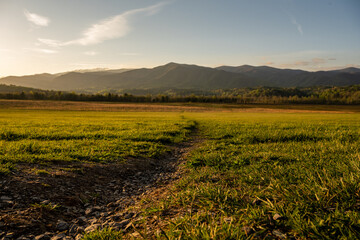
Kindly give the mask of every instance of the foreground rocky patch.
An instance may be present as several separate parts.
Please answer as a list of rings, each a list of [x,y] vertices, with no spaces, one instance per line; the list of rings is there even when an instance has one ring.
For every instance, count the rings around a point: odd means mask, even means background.
[[[125,232],[133,229],[142,218],[139,213],[127,209],[143,198],[151,195],[154,190],[165,186],[180,177],[179,165],[195,141],[190,141],[174,148],[171,154],[161,159],[129,159],[127,164],[87,164],[61,163],[49,166],[19,165],[16,171],[12,172],[10,176],[0,177],[0,239],[34,239],[38,240],[47,239],[81,239],[84,234],[100,229],[109,228]]]

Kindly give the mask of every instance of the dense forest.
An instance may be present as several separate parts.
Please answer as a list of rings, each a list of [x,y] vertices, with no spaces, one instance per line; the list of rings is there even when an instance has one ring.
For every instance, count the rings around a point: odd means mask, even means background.
[[[210,91],[190,90],[182,90],[174,89],[165,91],[155,90],[149,90],[150,93],[158,92],[158,94],[147,94],[141,95],[136,93],[136,90],[130,91],[135,93],[113,93],[109,92],[93,94],[56,91],[50,91],[22,88],[18,87],[18,91],[4,91],[10,87],[5,85],[0,85],[0,99],[7,99],[38,100],[54,100],[85,101],[129,102],[184,102],[215,103],[262,104],[354,104],[360,104],[360,85],[349,86],[345,87],[321,87],[299,88],[282,88],[266,87],[248,88],[222,89]],[[141,91],[137,93],[143,93],[143,89]]]

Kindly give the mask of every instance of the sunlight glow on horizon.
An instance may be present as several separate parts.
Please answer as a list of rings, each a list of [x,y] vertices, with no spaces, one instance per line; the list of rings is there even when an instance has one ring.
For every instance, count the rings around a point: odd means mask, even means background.
[[[75,1],[66,0],[61,4],[55,0],[40,0],[30,3],[24,0],[12,1],[0,0],[0,26],[4,37],[0,39],[0,76],[17,75],[28,75],[38,73],[57,73],[80,69],[105,68],[113,69],[128,68],[150,68],[173,62],[212,67],[224,65],[237,66],[243,65],[266,66],[281,68],[301,69],[311,71],[330,70],[348,67],[360,67],[360,2],[355,0],[341,1],[334,0],[304,1],[293,1],[275,0],[270,3],[264,0],[256,2],[245,0],[237,2],[222,3],[212,0],[206,2],[176,1],[141,0],[136,2],[128,0],[120,1],[110,0],[105,4],[99,0],[87,1],[83,0]]]

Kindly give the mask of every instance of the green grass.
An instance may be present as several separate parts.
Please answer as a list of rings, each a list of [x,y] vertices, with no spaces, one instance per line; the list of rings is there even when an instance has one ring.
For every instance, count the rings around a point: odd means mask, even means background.
[[[58,205],[54,205],[50,203],[48,204],[38,203],[34,203],[36,204],[31,204],[31,207],[34,209],[39,209],[41,211],[55,211],[59,208],[61,207]]]
[[[169,146],[185,140],[190,131],[197,127],[205,142],[189,154],[187,163],[188,173],[173,188],[166,198],[143,209],[143,214],[151,219],[154,214],[164,223],[157,237],[161,239],[272,239],[277,236],[300,239],[360,239],[360,114],[312,113],[150,113],[55,111],[7,110],[0,112],[0,174],[8,174],[19,162],[49,164],[58,161],[97,162],[123,162],[132,158],[157,158],[169,150]],[[118,233],[111,230],[105,230],[86,235],[84,239],[121,239],[124,233]],[[275,214],[281,215],[281,219],[273,220]],[[148,236],[145,230],[141,235]]]
[[[192,115],[199,122],[200,130],[207,140],[202,146],[191,153],[188,162],[190,173],[178,183],[169,198],[160,203],[156,212],[160,216],[180,208],[183,216],[169,220],[163,219],[168,224],[166,232],[159,238],[182,239],[216,239],[269,238],[279,234],[302,239],[358,239],[360,234],[360,115],[348,114],[284,114],[264,113],[260,114],[244,113],[219,113],[215,115],[205,114]],[[282,220],[272,220],[276,213],[282,216]]]
[[[194,126],[194,122],[184,118],[181,114],[165,113],[88,112],[80,111],[24,111],[7,110],[0,112],[0,173],[4,174],[8,172],[12,164],[21,162],[32,163],[48,163],[60,161],[100,162],[123,162],[130,158],[155,158],[159,157],[169,150],[168,145],[183,141]]]

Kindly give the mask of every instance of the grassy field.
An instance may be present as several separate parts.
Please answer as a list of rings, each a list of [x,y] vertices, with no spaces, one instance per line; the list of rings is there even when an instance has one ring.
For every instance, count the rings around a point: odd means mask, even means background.
[[[194,122],[186,119],[181,114],[162,113],[144,113],[106,112],[64,111],[60,112],[41,110],[37,111],[25,110],[2,110],[0,114],[0,173],[7,173],[17,163],[21,162],[43,164],[51,164],[51,162],[77,161],[84,162],[121,162],[131,158],[159,157],[169,150],[166,145],[177,143],[182,141],[186,138],[186,134],[194,127]]]
[[[158,205],[159,217],[165,212],[172,212],[176,209],[182,209],[180,215],[166,222],[166,233],[169,238],[200,239],[214,239],[269,238],[276,236],[278,238],[317,239],[355,239],[360,238],[360,115],[346,114],[278,114],[264,113],[222,114],[194,115],[199,123],[200,129],[206,140],[203,146],[193,151],[188,161],[190,172],[173,190],[171,197]],[[155,211],[148,208],[149,212]]]
[[[146,238],[175,239],[274,239],[360,239],[360,114],[316,113],[203,112],[199,113],[181,112],[108,112],[27,110],[7,110],[0,111],[0,173],[5,174],[22,162],[45,164],[61,161],[96,162],[120,162],[135,158],[159,157],[169,150],[169,145],[176,144],[187,140],[189,133],[195,128],[204,142],[189,154],[186,164],[186,175],[172,186],[164,198],[159,200],[143,199],[141,209],[144,219],[137,230]],[[121,239],[124,235],[107,229],[102,232],[95,232],[85,236],[85,239],[110,239],[105,236],[111,236],[115,239]],[[147,219],[157,219],[161,230],[147,233],[146,226],[153,224]]]

